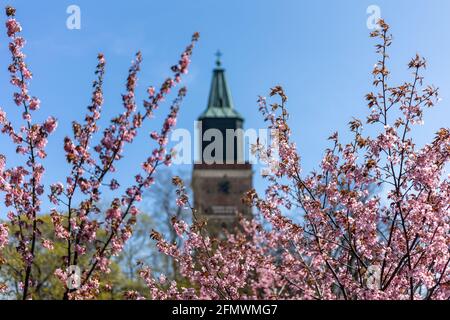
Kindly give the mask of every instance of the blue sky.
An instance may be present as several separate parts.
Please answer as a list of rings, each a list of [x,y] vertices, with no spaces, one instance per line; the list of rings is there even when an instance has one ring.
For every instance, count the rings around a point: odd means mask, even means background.
[[[409,75],[406,64],[417,51],[428,59],[427,80],[440,87],[443,100],[438,107],[427,112],[424,125],[415,132],[420,145],[430,140],[439,127],[449,126],[450,68],[450,2],[445,0],[414,1],[408,0],[383,1],[377,0],[332,1],[318,0],[313,1],[285,0],[278,1],[250,0],[143,1],[139,0],[117,1],[39,1],[11,0],[7,3],[1,0],[1,6],[8,4],[15,6],[28,43],[25,49],[34,78],[31,85],[31,93],[41,99],[40,119],[52,114],[59,119],[59,130],[50,139],[46,164],[51,169],[46,178],[46,183],[63,179],[67,172],[62,145],[63,137],[69,133],[72,119],[81,119],[89,100],[97,52],[103,52],[107,60],[105,91],[104,123],[121,110],[120,95],[123,91],[128,67],[135,52],[142,49],[144,60],[138,88],[140,102],[144,97],[147,85],[158,85],[169,73],[169,68],[178,58],[194,31],[201,32],[201,39],[194,53],[192,67],[185,83],[188,87],[188,96],[183,105],[178,126],[193,130],[193,122],[206,106],[215,53],[219,48],[223,53],[223,61],[236,108],[246,119],[245,128],[260,128],[264,126],[261,117],[257,115],[256,99],[259,94],[266,94],[271,86],[281,83],[287,92],[294,136],[302,155],[305,170],[311,170],[320,159],[327,144],[326,138],[335,130],[345,132],[347,122],[354,116],[363,118],[367,111],[364,101],[364,94],[371,90],[371,70],[377,59],[366,23],[368,16],[366,10],[369,5],[380,6],[382,16],[392,27],[394,42],[390,52],[393,80],[406,80]],[[146,125],[135,145],[127,147],[126,158],[119,164],[119,177],[125,186],[134,173],[129,168],[142,162],[152,148],[147,132],[158,129],[165,110],[154,121]],[[1,31],[0,50],[0,104],[10,114],[18,113],[11,101],[11,88],[8,84],[9,77],[6,67],[10,60],[5,32]],[[81,30],[66,29],[67,8],[72,3],[81,8]],[[13,160],[12,146],[1,136],[0,149]],[[263,182],[255,176],[255,184],[260,191],[263,187]]]

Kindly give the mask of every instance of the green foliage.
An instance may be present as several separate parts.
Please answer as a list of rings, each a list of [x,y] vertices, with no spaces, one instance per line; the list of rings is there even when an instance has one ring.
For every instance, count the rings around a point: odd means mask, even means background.
[[[32,295],[33,300],[45,300],[62,299],[65,290],[64,285],[54,274],[57,269],[64,265],[64,258],[67,254],[65,242],[59,239],[54,238],[53,226],[50,216],[47,215],[40,218],[42,222],[40,229],[42,233],[42,238],[52,241],[54,245],[52,250],[46,249],[41,245],[36,246],[36,256],[34,260],[34,265],[32,278],[36,285]],[[16,249],[17,242],[11,241],[8,246],[4,248],[0,262],[0,282],[5,282],[8,286],[8,291],[4,294],[3,298],[20,299],[22,294],[19,288],[24,279],[23,272],[24,268],[22,259]],[[109,274],[103,274],[100,280],[101,285],[101,293],[98,298],[101,299],[123,299],[123,293],[128,290],[134,290],[145,292],[145,286],[136,275],[129,277],[122,272],[120,265],[120,259],[116,259],[111,265]],[[80,260],[80,267],[88,265],[88,261],[95,249],[93,246],[88,249],[88,254],[84,255]],[[11,232],[16,232],[18,227],[10,226]],[[100,240],[103,235],[99,235]]]

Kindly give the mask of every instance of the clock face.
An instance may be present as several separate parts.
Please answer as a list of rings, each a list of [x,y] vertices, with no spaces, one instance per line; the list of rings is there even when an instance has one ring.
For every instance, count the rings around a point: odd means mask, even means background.
[[[230,192],[230,182],[226,180],[219,182],[218,187],[219,192],[226,194],[229,194]]]

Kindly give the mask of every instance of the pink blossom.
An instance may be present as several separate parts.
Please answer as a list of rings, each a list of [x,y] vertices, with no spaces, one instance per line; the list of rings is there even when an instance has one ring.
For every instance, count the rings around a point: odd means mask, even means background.
[[[39,109],[40,104],[40,100],[37,98],[34,97],[30,100],[29,105],[30,110],[34,110],[32,111]]]
[[[154,96],[155,92],[155,88],[152,86],[150,86],[147,91],[149,96],[152,97]]]
[[[4,248],[5,246],[8,242],[8,235],[9,237],[8,231],[8,227],[4,224],[0,224],[0,249]]]
[[[120,219],[122,214],[121,210],[118,208],[111,208],[107,210],[106,214],[106,218],[112,220]]]
[[[44,122],[43,126],[46,132],[50,134],[51,133],[55,130],[57,126],[57,122],[55,118],[51,117],[50,117]]]
[[[53,242],[47,239],[42,239],[42,246],[47,249],[49,250],[53,250],[54,249],[54,245]]]
[[[152,139],[157,140],[159,139],[159,134],[155,131],[153,131],[150,135]]]
[[[15,33],[18,33],[22,31],[22,27],[20,25],[15,19],[11,18],[12,19],[8,19],[6,23],[7,33],[8,37],[12,37]]]

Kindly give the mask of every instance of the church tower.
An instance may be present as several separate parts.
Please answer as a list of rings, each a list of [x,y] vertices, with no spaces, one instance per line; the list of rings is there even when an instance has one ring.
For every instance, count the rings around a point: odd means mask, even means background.
[[[252,165],[244,161],[244,136],[242,131],[244,119],[234,108],[231,93],[226,80],[225,71],[221,66],[220,53],[218,51],[216,65],[213,74],[207,108],[198,119],[198,135],[200,140],[198,160],[193,169],[192,185],[194,196],[194,206],[201,217],[207,220],[207,227],[211,234],[218,236],[224,227],[231,231],[236,226],[238,213],[251,218],[251,209],[243,204],[241,200],[245,193],[252,188]]]

